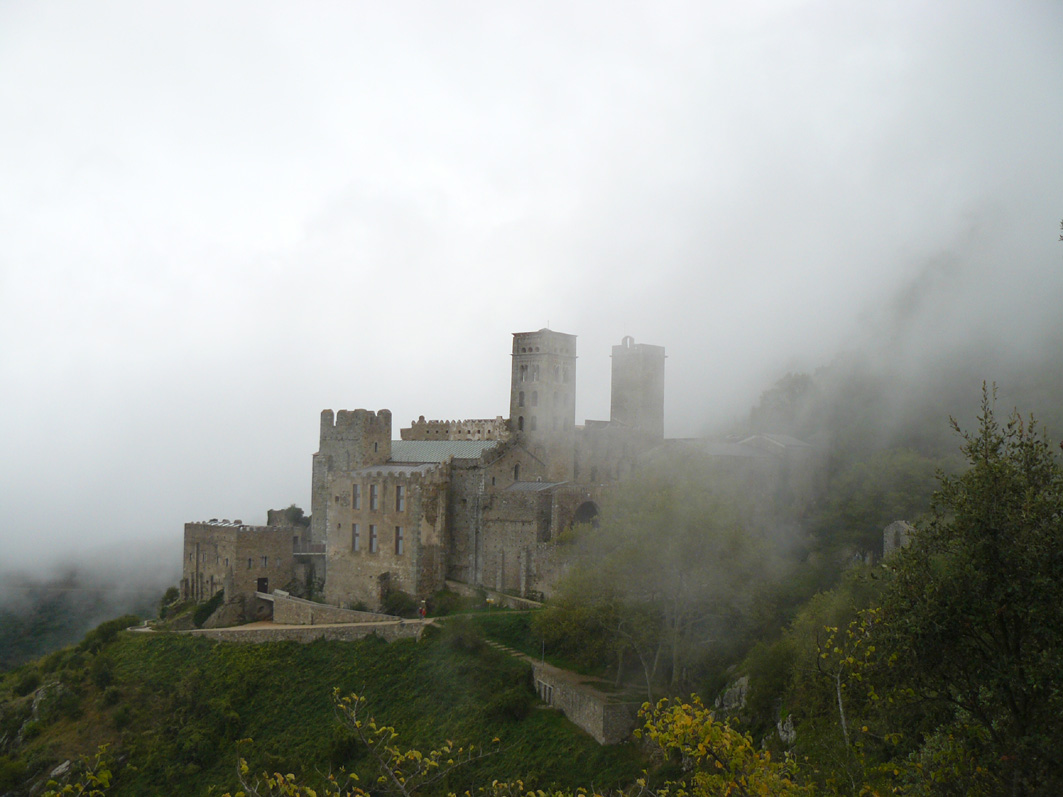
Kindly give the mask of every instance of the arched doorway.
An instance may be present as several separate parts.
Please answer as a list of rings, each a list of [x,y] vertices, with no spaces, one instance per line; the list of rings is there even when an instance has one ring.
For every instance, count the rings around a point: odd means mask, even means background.
[[[595,528],[599,528],[599,507],[592,501],[586,501],[577,508],[573,518],[573,524],[589,524]]]

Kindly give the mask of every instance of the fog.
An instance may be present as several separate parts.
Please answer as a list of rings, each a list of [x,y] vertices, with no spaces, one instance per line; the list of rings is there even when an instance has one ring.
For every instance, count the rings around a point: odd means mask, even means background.
[[[781,2],[631,5],[542,3],[286,4],[4,3],[0,12],[0,564],[33,568],[94,556],[109,545],[178,563],[183,522],[218,517],[264,522],[266,508],[308,504],[320,409],[390,408],[397,428],[416,418],[491,418],[507,413],[510,333],[546,327],[579,335],[577,419],[608,417],[609,348],[626,335],[667,348],[666,435],[689,436],[732,425],[783,372],[813,370],[845,352],[859,352],[895,380],[898,396],[918,396],[925,376],[958,359],[990,380],[1056,354],[1061,342],[1063,175],[1063,8],[1057,2],[855,4]]]

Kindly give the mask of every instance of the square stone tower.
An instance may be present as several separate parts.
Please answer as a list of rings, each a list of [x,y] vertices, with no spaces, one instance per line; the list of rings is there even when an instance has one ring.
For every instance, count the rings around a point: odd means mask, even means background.
[[[610,416],[611,422],[663,440],[665,348],[660,346],[635,343],[632,337],[626,336],[620,345],[612,347],[611,405]]]

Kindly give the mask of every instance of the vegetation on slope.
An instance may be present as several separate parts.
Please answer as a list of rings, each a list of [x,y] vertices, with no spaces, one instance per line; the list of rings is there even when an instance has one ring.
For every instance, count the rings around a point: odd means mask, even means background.
[[[449,786],[459,790],[519,771],[542,785],[612,784],[632,779],[640,768],[631,748],[602,748],[555,712],[535,710],[528,666],[488,648],[467,629],[430,635],[430,640],[387,643],[373,637],[360,642],[268,643],[257,645],[223,644],[185,635],[138,633],[113,634],[112,623],[102,644],[100,635],[8,674],[0,683],[3,790],[39,778],[64,759],[93,754],[100,744],[108,744],[116,775],[109,795],[136,795],[156,792],[164,782],[171,793],[204,794],[211,787],[236,789],[236,762],[242,753],[254,769],[283,770],[312,783],[342,766],[372,776],[372,766],[350,734],[337,721],[332,700],[333,689],[365,695],[376,718],[402,729],[404,743],[425,748],[443,737],[465,742],[497,738],[499,752],[454,774]]]

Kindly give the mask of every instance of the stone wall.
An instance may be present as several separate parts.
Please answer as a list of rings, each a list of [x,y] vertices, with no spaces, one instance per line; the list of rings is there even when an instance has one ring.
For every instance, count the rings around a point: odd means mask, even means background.
[[[226,589],[226,599],[249,595],[258,590],[260,579],[265,579],[266,591],[286,585],[293,576],[293,531],[291,527],[248,526],[238,521],[212,520],[185,524],[183,567],[181,590],[184,598],[198,601],[207,600],[220,590]]]
[[[401,619],[390,615],[344,609],[299,598],[276,591],[272,594],[273,602],[273,621],[278,624],[291,625],[303,625],[394,621]]]
[[[216,641],[251,644],[279,641],[292,641],[302,643],[309,643],[319,639],[330,641],[355,641],[374,634],[388,641],[409,638],[419,638],[426,624],[416,621],[399,621],[352,625],[319,625],[281,628],[265,626],[242,627],[222,629],[200,629],[189,631],[177,632],[210,638]]]
[[[384,591],[398,589],[423,598],[442,588],[444,576],[443,542],[447,511],[446,468],[442,465],[380,465],[334,476],[329,479],[328,505],[326,602],[339,606],[363,603],[369,607],[380,607]]]
[[[400,439],[424,441],[431,440],[505,440],[509,435],[505,419],[501,415],[493,419],[449,420],[425,420],[425,416],[420,416],[418,420],[412,422],[410,427],[400,429]]]
[[[532,666],[535,687],[542,701],[559,710],[571,721],[589,734],[600,744],[616,744],[628,738],[636,725],[638,705],[633,702],[613,701],[608,696],[573,681],[572,675],[547,664],[535,662]]]

